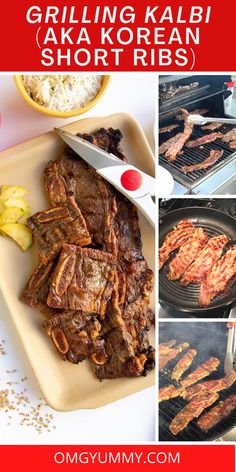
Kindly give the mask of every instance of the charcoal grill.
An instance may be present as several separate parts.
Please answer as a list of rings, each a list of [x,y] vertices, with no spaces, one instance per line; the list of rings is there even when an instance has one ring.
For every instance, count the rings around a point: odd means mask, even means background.
[[[187,323],[174,322],[170,323],[160,323],[159,332],[159,338],[160,342],[165,342],[171,339],[176,339],[178,343],[189,341],[190,346],[197,349],[198,353],[193,362],[190,369],[185,373],[183,377],[194,370],[202,363],[212,356],[217,357],[220,361],[220,365],[217,370],[201,381],[217,379],[224,376],[224,358],[226,350],[227,340],[227,332],[226,323],[204,323],[200,322],[196,323],[189,322]],[[177,398],[159,403],[159,441],[211,441],[219,438],[232,429],[236,424],[236,409],[230,416],[219,423],[207,433],[202,432],[197,425],[197,419],[193,420],[185,429],[176,436],[172,435],[169,429],[170,423],[176,414],[188,403],[181,398]],[[219,400],[224,400],[231,394],[236,392],[236,384],[234,384],[227,390],[219,392]],[[160,373],[159,378],[159,387],[163,387],[169,383],[166,376]],[[168,370],[172,369],[181,356],[181,353],[175,360],[168,364]],[[204,410],[203,414],[208,411],[211,407]]]
[[[230,80],[230,76],[196,76],[180,77],[178,81],[175,76],[171,76],[172,83],[169,76],[161,76],[159,80],[160,95],[161,99],[159,109],[159,128],[175,124],[181,125],[170,132],[160,134],[159,139],[159,144],[163,143],[184,129],[184,120],[178,121],[176,118],[180,108],[185,108],[190,112],[197,108],[204,108],[210,111],[204,116],[221,117],[226,117],[224,110],[224,101],[230,92],[225,87],[224,83]],[[191,148],[184,147],[183,153],[177,157],[175,161],[169,163],[164,155],[159,155],[159,163],[170,172],[175,180],[184,187],[186,193],[205,194],[222,193],[219,190],[225,183],[231,179],[233,174],[236,173],[236,152],[231,150],[228,144],[219,139],[215,141],[204,145],[203,147]],[[181,169],[184,165],[191,165],[201,162],[209,156],[211,150],[223,150],[223,155],[217,162],[207,169],[200,170],[186,174],[183,173]],[[174,83],[177,86],[195,82],[199,82],[199,86],[193,89],[179,94],[171,98],[165,99],[165,90]],[[195,140],[212,132],[208,130],[202,130],[200,126],[195,126],[190,140]],[[224,125],[217,130],[225,134],[235,126],[232,125]],[[227,189],[224,188],[225,193]]]

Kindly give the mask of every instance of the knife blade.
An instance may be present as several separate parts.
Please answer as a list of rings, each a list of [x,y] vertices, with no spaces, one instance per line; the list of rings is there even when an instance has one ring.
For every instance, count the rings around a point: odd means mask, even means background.
[[[64,141],[80,156],[91,166],[97,170],[108,167],[126,165],[126,163],[112,154],[108,153],[97,146],[79,137],[60,128],[54,128],[57,135]]]
[[[77,136],[72,134],[61,128],[53,128],[57,135],[83,159],[91,166],[96,169],[97,173],[105,179],[130,200],[146,217],[152,226],[155,226],[157,215],[156,210],[156,206],[151,196],[155,194],[155,179],[134,166],[127,163],[115,156],[103,150],[97,146]]]

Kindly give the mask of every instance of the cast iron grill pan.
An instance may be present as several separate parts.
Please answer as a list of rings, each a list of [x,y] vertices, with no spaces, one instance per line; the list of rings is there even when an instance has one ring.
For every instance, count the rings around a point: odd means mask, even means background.
[[[211,143],[204,144],[203,147],[191,148],[184,147],[182,154],[178,155],[175,161],[169,162],[164,155],[159,155],[159,164],[164,167],[172,174],[173,178],[189,189],[192,189],[201,183],[227,164],[230,161],[236,157],[236,153],[230,148],[228,143],[224,143],[220,138]],[[193,165],[201,162],[209,156],[211,150],[223,150],[223,155],[216,163],[207,169],[203,169],[185,174],[182,172],[181,168],[186,165]],[[160,145],[178,133],[183,131],[184,121],[178,121],[172,118],[173,119],[163,122],[160,126],[162,127],[177,123],[181,126],[168,133],[159,134],[159,143]],[[190,139],[191,141],[203,136],[211,133],[212,131],[206,130],[207,131],[202,130],[200,126],[195,126]],[[231,125],[225,125],[213,132],[221,132],[225,134],[233,128],[236,127]]]
[[[177,340],[178,343],[189,342],[191,348],[196,348],[198,352],[189,370],[183,376],[183,378],[212,356],[217,357],[221,362],[217,370],[201,381],[212,380],[224,377],[224,360],[227,342],[227,334],[226,323],[190,323],[173,322],[171,323],[161,323],[159,330],[160,343],[167,341],[173,338]],[[212,441],[222,436],[232,429],[236,424],[236,409],[232,414],[206,433],[203,432],[197,425],[198,418],[190,422],[188,426],[176,436],[172,435],[169,429],[170,423],[176,415],[187,403],[183,398],[177,398],[159,403],[159,441]],[[224,400],[230,395],[236,393],[236,386],[234,383],[229,389],[218,393],[220,398],[211,407],[204,410],[203,414],[216,405],[218,401]],[[159,377],[159,389],[169,383],[166,378],[160,372]],[[168,369],[172,369],[181,356],[181,353],[175,360],[168,364]]]
[[[172,281],[167,278],[168,268],[171,258],[174,257],[177,251],[175,251],[160,271],[159,274],[159,297],[161,302],[183,312],[192,312],[201,313],[230,305],[236,298],[236,284],[231,284],[227,291],[216,297],[208,307],[201,307],[198,305],[199,291],[199,285],[191,283],[187,286],[181,285],[179,281]],[[206,234],[210,237],[226,234],[232,241],[227,244],[225,251],[232,245],[236,243],[236,220],[230,216],[221,211],[209,208],[199,207],[192,207],[190,208],[184,208],[170,212],[160,218],[159,234],[160,248],[166,236],[181,220],[186,219],[192,221],[195,227],[202,227]]]

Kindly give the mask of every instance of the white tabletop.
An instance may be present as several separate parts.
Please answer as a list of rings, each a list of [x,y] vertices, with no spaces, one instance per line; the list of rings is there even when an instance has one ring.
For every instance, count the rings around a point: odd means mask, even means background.
[[[50,427],[51,431],[38,434],[34,427],[21,426],[19,420],[19,412],[13,411],[10,416],[0,410],[0,444],[84,444],[141,443],[155,440],[155,401],[154,388],[148,389],[96,410],[84,410],[68,413],[62,413],[54,411],[46,406],[42,408],[43,418],[47,413],[53,415]],[[116,112],[127,112],[133,114],[142,126],[152,148],[154,148],[153,131],[155,108],[154,76],[147,74],[115,74],[104,97],[95,107],[82,117],[107,115]],[[21,97],[15,86],[12,76],[6,75],[0,75],[0,110],[1,116],[0,139],[0,150],[1,150],[34,136],[48,131],[54,126],[58,126],[73,120],[61,120],[46,116],[32,109]],[[16,392],[21,392],[23,388],[30,403],[21,409],[25,413],[29,412],[31,408],[37,405],[40,394],[32,372],[11,322],[8,317],[8,312],[1,294],[0,295],[0,348],[3,339],[6,355],[1,355],[0,349],[0,390],[11,388],[7,382],[21,382],[13,387]],[[17,369],[15,373],[6,372]]]

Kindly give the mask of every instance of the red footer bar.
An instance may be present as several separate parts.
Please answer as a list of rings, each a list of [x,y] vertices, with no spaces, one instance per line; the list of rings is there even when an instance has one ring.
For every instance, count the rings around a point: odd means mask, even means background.
[[[0,446],[1,470],[15,470],[24,470],[24,472],[30,472],[63,471],[76,468],[85,470],[89,468],[98,471],[106,471],[125,469],[132,471],[156,470],[164,472],[199,472],[207,470],[217,472],[225,471],[230,472],[235,472],[235,450],[234,446],[228,445],[178,445],[123,446],[88,446]]]

